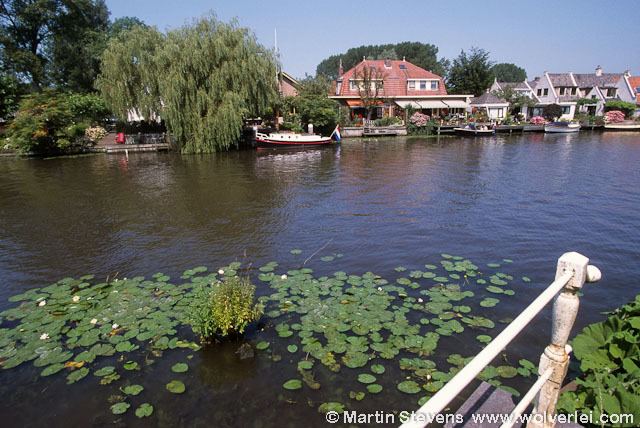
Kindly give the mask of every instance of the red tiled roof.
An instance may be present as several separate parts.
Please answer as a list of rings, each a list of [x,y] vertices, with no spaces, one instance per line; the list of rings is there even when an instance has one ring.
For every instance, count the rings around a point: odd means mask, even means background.
[[[637,91],[637,88],[640,88],[640,76],[636,76],[632,77],[628,78],[630,84],[632,88],[635,92],[636,98],[636,103],[640,104],[640,91]]]
[[[356,72],[361,75],[363,67],[375,67],[378,74],[383,76],[383,88],[379,96],[385,97],[408,96],[441,95],[448,95],[442,77],[419,67],[407,61],[397,60],[364,60],[357,65],[343,74],[337,79],[342,79],[342,84],[340,93],[336,94],[334,85],[332,95],[360,97],[357,90],[350,90],[349,80],[354,78]],[[439,80],[438,90],[408,90],[407,79],[420,79]]]

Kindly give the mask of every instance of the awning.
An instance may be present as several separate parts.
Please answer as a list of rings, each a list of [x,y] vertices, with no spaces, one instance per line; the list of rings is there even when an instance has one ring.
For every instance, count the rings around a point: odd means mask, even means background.
[[[465,101],[461,100],[443,100],[444,103],[450,108],[466,108],[469,106],[468,105]]]
[[[420,100],[418,103],[420,104],[421,108],[426,109],[447,108],[449,108],[445,103],[439,100]]]
[[[418,109],[422,108],[420,104],[418,102],[412,101],[406,101],[396,100],[395,102],[400,108],[405,109],[409,107],[416,109]]]
[[[345,100],[347,105],[350,107],[363,107],[363,104],[361,100]]]

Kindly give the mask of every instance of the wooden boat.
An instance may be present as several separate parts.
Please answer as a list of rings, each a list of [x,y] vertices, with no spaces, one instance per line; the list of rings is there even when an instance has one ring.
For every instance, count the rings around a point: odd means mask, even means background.
[[[580,124],[575,122],[550,122],[544,125],[544,131],[548,133],[572,133],[580,131]]]
[[[604,131],[640,131],[640,123],[636,122],[623,122],[619,123],[610,123],[604,125]]]
[[[480,128],[473,126],[468,126],[463,128],[454,128],[454,131],[457,135],[466,136],[478,137],[483,136],[490,136],[495,134],[495,129],[491,128],[483,127],[487,129]]]
[[[255,140],[258,147],[266,147],[273,148],[319,146],[328,145],[332,143],[332,138],[314,134],[279,133],[264,134],[262,133],[256,133],[256,137]]]

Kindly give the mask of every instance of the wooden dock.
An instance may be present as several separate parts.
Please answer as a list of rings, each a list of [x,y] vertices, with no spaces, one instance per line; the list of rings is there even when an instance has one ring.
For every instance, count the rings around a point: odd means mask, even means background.
[[[90,152],[99,153],[115,154],[122,153],[145,152],[152,152],[169,151],[170,147],[168,143],[155,143],[153,144],[117,144],[99,145],[92,148]]]

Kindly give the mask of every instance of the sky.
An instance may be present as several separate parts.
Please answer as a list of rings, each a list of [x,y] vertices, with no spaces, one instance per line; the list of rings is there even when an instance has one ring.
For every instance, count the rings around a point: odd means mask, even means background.
[[[632,0],[609,1],[575,0],[551,1],[469,1],[463,0],[439,2],[393,0],[343,1],[193,0],[106,0],[112,19],[124,16],[135,16],[163,31],[177,27],[212,12],[224,22],[236,18],[242,26],[250,28],[264,46],[273,47],[275,29],[284,70],[298,78],[307,74],[314,75],[317,64],[328,56],[341,53],[352,47],[363,45],[417,41],[436,45],[439,49],[439,57],[454,58],[463,50],[475,46],[488,50],[493,62],[511,62],[526,69],[529,80],[545,71],[586,73],[593,72],[598,64],[607,72],[622,72],[629,69],[633,75],[640,75],[640,26],[637,22],[640,11],[639,2]]]

